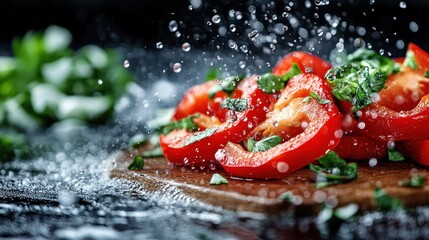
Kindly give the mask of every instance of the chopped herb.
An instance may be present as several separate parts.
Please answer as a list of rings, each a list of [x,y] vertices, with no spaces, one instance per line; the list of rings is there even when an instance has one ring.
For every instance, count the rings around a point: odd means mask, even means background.
[[[405,159],[404,155],[402,153],[395,149],[388,149],[388,159],[391,161],[395,162],[404,161]]]
[[[246,147],[249,152],[253,152],[253,150],[255,146],[256,142],[253,138],[249,138],[246,143]]]
[[[279,199],[283,201],[284,202],[289,202],[289,203],[293,202],[294,198],[295,197],[293,193],[289,191],[282,193],[279,197]]]
[[[213,68],[209,70],[208,71],[206,75],[206,81],[211,81],[217,79],[219,75],[219,70],[217,68]]]
[[[311,101],[309,100],[313,98],[317,100],[319,104],[327,104],[331,103],[331,101],[327,99],[320,97],[317,93],[311,92],[310,92],[309,96],[303,99],[305,100],[302,101],[306,102]]]
[[[423,187],[425,180],[426,176],[424,175],[413,174],[410,180],[405,180],[400,182],[400,186],[408,187],[421,188]]]
[[[137,148],[141,146],[146,143],[148,139],[146,138],[148,137],[143,134],[136,134],[130,139],[129,144],[130,148],[136,149]]]
[[[205,138],[210,136],[216,132],[216,128],[207,128],[207,129],[201,132],[198,132],[190,136],[190,138],[186,141],[185,146],[186,146],[193,143],[201,140]]]
[[[224,99],[221,105],[221,108],[225,108],[230,110],[235,111],[241,112],[247,109],[248,105],[248,103],[247,99],[241,98],[227,98],[225,99]]]
[[[426,70],[424,74],[425,79],[426,78],[429,78],[429,70]]]
[[[403,65],[404,65],[411,68],[415,70],[418,70],[419,68],[416,62],[415,57],[413,52],[409,50],[409,51],[406,52],[406,56],[404,60]]]
[[[280,77],[276,76],[271,73],[266,73],[260,76],[257,81],[259,88],[266,93],[274,93],[279,91],[285,87],[286,82],[296,75],[300,74],[302,72],[297,64],[292,64],[291,68],[284,75]]]
[[[273,135],[256,142],[254,145],[252,152],[261,152],[266,151],[280,144],[283,139],[279,136],[275,135]]]
[[[128,167],[129,170],[142,170],[144,166],[144,158],[141,156],[136,156],[133,161]]]
[[[331,151],[322,157],[318,159],[321,165],[309,164],[310,171],[311,170],[317,174],[316,187],[319,188],[351,181],[357,177],[357,163],[348,163],[344,160],[339,157],[335,152]]]
[[[216,173],[212,175],[210,182],[211,185],[215,185],[228,184],[228,180],[221,175],[217,173]]]
[[[374,191],[374,198],[378,207],[381,211],[398,211],[396,210],[404,209],[404,205],[402,201],[400,199],[392,197],[386,194],[382,189],[376,188]]]
[[[174,130],[184,129],[188,131],[196,131],[198,130],[198,126],[193,122],[193,119],[198,117],[199,116],[197,113],[196,115],[192,115],[188,117],[181,119],[177,121],[171,122],[163,126],[159,127],[156,130],[155,128],[155,133],[166,135],[167,134]]]
[[[145,151],[144,151],[141,156],[144,158],[152,158],[165,156],[164,155],[161,147],[157,147],[151,150]]]
[[[318,215],[318,222],[323,223],[332,220],[336,219],[338,220],[345,221],[350,219],[355,216],[359,209],[358,205],[354,203],[350,203],[350,204],[337,208],[333,208],[330,206],[326,204],[325,203],[323,207],[321,210]]]
[[[359,49],[348,56],[348,64],[330,69],[325,76],[328,81],[333,85],[332,92],[337,99],[347,101],[353,104],[353,109],[356,111],[372,103],[372,95],[379,92],[383,87],[388,76],[395,71],[395,65],[393,60],[382,56],[373,51],[364,49]]]
[[[209,90],[209,98],[212,99],[215,95],[218,92],[223,91],[229,95],[231,95],[237,87],[240,82],[244,79],[244,76],[231,76],[222,80],[217,84],[210,89]]]

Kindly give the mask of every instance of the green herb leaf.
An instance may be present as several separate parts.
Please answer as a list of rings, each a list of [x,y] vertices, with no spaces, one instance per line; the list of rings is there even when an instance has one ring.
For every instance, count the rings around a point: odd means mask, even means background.
[[[279,136],[275,135],[273,135],[256,142],[252,150],[252,152],[261,152],[266,151],[280,144],[283,139]]]
[[[331,101],[327,99],[321,97],[317,94],[313,92],[310,92],[309,96],[305,98],[304,98],[303,102],[307,102],[311,99],[313,98],[317,100],[319,104],[327,104],[331,103]]]
[[[382,189],[376,188],[374,191],[374,198],[377,204],[378,208],[382,211],[396,211],[402,209],[404,209],[404,205],[402,201],[400,199],[392,197],[386,194]]]
[[[289,203],[293,202],[294,198],[295,197],[293,193],[289,191],[282,193],[279,197],[279,199],[283,201],[284,202],[289,202]]]
[[[318,159],[321,165],[321,166],[313,164],[309,165],[310,170],[317,174],[316,183],[316,187],[319,188],[351,181],[357,177],[357,163],[348,163],[344,160],[339,157],[334,151],[330,151],[323,157]]]
[[[212,175],[210,182],[211,185],[215,185],[228,184],[228,180],[221,175],[217,173],[216,173]]]
[[[372,103],[372,95],[379,92],[384,86],[387,76],[394,72],[395,66],[393,60],[382,56],[373,51],[364,49],[359,49],[348,56],[349,63],[345,65],[333,68],[328,71],[325,77],[333,86],[332,91],[336,99],[348,101],[353,104],[355,111],[360,109]]]
[[[207,128],[207,129],[201,132],[198,132],[190,136],[188,140],[186,141],[185,146],[186,146],[193,143],[201,140],[210,136],[216,132],[216,128]]]
[[[161,147],[157,147],[151,150],[145,151],[144,151],[141,156],[144,158],[152,158],[165,156],[164,155]]]
[[[413,69],[416,70],[420,69],[419,68],[417,64],[415,59],[414,52],[413,52],[409,50],[406,52],[406,56],[404,60],[403,65]]]
[[[241,98],[227,98],[225,99],[224,99],[221,105],[221,108],[225,108],[230,110],[235,111],[241,112],[247,109],[248,105],[248,103],[247,99]]]
[[[285,87],[286,82],[296,75],[300,74],[302,72],[297,64],[292,64],[291,68],[284,75],[280,77],[276,76],[271,73],[266,73],[260,76],[257,80],[258,85],[260,89],[264,92],[269,94],[277,92],[281,90]]]
[[[217,68],[213,68],[209,70],[206,75],[206,81],[211,81],[217,79],[219,75],[219,70]]]
[[[229,95],[231,95],[237,87],[240,82],[244,79],[244,76],[231,76],[219,81],[219,83],[214,86],[210,89],[209,90],[209,98],[212,99],[217,92],[223,91]]]
[[[136,134],[129,140],[129,144],[130,148],[136,149],[137,148],[141,146],[146,143],[148,139],[147,138],[144,134]]]
[[[388,159],[391,161],[395,162],[404,161],[405,159],[404,155],[402,153],[395,149],[389,149],[388,147]]]
[[[175,130],[184,129],[188,131],[196,131],[198,130],[198,126],[193,122],[193,119],[198,117],[199,116],[197,113],[196,115],[192,115],[188,117],[181,119],[177,121],[171,122],[163,126],[159,127],[156,130],[155,128],[155,133],[160,134],[166,135],[172,131]]]
[[[405,180],[400,182],[400,186],[408,187],[421,188],[423,187],[426,177],[427,176],[423,175],[413,174],[410,180]]]
[[[133,161],[128,167],[129,170],[142,170],[144,167],[144,158],[141,156],[136,156]]]
[[[254,147],[255,147],[256,142],[252,137],[248,139],[246,143],[246,147],[249,152],[253,152]]]
[[[429,78],[429,72],[427,69],[424,74],[425,79],[426,78]]]

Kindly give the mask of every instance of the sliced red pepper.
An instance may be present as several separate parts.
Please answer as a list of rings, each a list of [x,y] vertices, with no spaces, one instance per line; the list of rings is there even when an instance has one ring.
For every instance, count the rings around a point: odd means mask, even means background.
[[[422,72],[423,73],[428,70],[429,70],[429,53],[419,47],[415,44],[413,43],[409,43],[407,51],[407,55],[409,51],[410,52],[414,55],[415,60],[418,67],[418,70]]]
[[[302,129],[300,133],[296,133],[284,142],[266,151],[260,152],[250,152],[245,150],[241,145],[230,142],[216,153],[216,159],[228,173],[234,176],[248,178],[278,178],[303,167],[325,154],[330,150],[336,147],[341,137],[339,133],[341,130],[341,115],[334,103],[330,88],[325,80],[313,74],[302,74],[296,76],[289,81],[276,104],[274,111],[269,113],[267,120],[260,125],[265,126],[269,133],[288,132],[291,126],[293,132],[297,129],[292,125],[283,127],[278,121],[279,130],[269,126],[275,126],[278,116],[286,117],[285,121],[291,120],[292,124],[297,118],[303,120],[300,125]],[[320,97],[331,101],[326,104],[321,104],[315,99],[311,99],[307,98],[312,91]]]
[[[398,144],[398,148],[407,155],[411,157],[414,160],[423,165],[429,166],[429,140],[407,140],[399,143]]]
[[[273,74],[277,76],[281,76],[286,73],[290,69],[293,64],[297,64],[303,73],[311,73],[315,74],[323,79],[328,70],[332,68],[330,63],[316,56],[306,52],[299,51],[295,51],[287,55],[281,59],[277,65],[273,68]]]
[[[258,87],[256,81],[257,76],[253,76],[245,79],[238,85],[237,90],[243,93],[241,97],[248,100],[248,108],[241,112],[234,112],[234,118],[224,122],[215,129],[214,133],[207,137],[189,144],[186,144],[191,137],[201,133],[202,132],[187,132],[184,130],[177,130],[165,135],[160,135],[160,144],[166,158],[171,162],[177,165],[200,164],[214,159],[215,152],[219,149],[225,146],[228,141],[241,142],[252,129],[265,119],[266,110],[270,103],[268,100],[268,95],[262,92]]]
[[[386,157],[387,153],[387,142],[372,138],[364,136],[356,135],[358,136],[343,136],[340,141],[338,145],[334,150],[340,157],[345,159],[352,160],[367,160],[371,158],[382,159]]]

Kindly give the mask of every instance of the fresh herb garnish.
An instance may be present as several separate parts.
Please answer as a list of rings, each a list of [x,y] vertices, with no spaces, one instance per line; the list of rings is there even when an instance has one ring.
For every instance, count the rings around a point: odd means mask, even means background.
[[[206,75],[206,81],[211,81],[217,79],[219,75],[219,70],[217,68],[213,68],[209,70],[208,71]]]
[[[212,99],[214,99],[213,98],[217,92],[223,91],[229,95],[231,95],[237,87],[240,82],[244,79],[244,76],[231,76],[219,81],[219,83],[214,86],[210,89],[209,90],[209,98]]]
[[[422,188],[424,184],[426,177],[425,175],[413,174],[409,180],[404,180],[400,182],[400,186],[409,187],[418,188]]]
[[[425,79],[426,78],[429,78],[429,70],[426,70],[424,74]]]
[[[279,197],[279,199],[283,201],[284,202],[292,203],[295,197],[293,193],[289,191],[282,193]]]
[[[225,108],[230,110],[235,111],[241,112],[247,109],[248,105],[248,103],[247,99],[241,98],[227,98],[225,99],[224,99],[221,105],[221,108]]]
[[[210,182],[211,185],[215,185],[228,184],[228,180],[221,175],[217,173],[216,173],[212,175]]]
[[[309,164],[310,171],[311,170],[317,174],[316,185],[317,188],[320,188],[341,183],[347,182],[351,181],[357,177],[357,163],[348,163],[344,160],[339,157],[335,152],[331,151],[322,157],[318,159],[321,165]]]
[[[188,131],[197,131],[198,127],[193,121],[194,118],[198,118],[198,114],[194,115],[192,115],[188,117],[175,121],[169,123],[156,129],[155,128],[155,133],[160,134],[166,135],[172,131],[175,130],[184,129]]]
[[[310,92],[309,96],[305,98],[304,98],[303,102],[307,102],[311,100],[313,98],[317,100],[319,104],[327,104],[331,103],[331,101],[327,99],[320,97],[317,93],[311,92]]]
[[[252,137],[250,138],[246,141],[246,147],[249,152],[253,152],[254,147],[255,147],[256,142]]]
[[[374,191],[374,198],[378,207],[381,211],[396,211],[404,208],[404,204],[403,203],[400,199],[392,197],[386,194],[382,189],[378,188],[377,187]]]
[[[414,53],[412,51],[408,50],[406,53],[406,56],[403,63],[404,65],[411,68],[411,69],[418,70],[419,68],[417,63],[415,59]]]
[[[185,146],[186,146],[193,143],[201,140],[210,136],[216,132],[216,128],[207,128],[207,129],[201,132],[198,132],[190,136],[188,140],[186,141]]]
[[[279,136],[275,135],[273,135],[254,143],[254,145],[251,150],[253,152],[261,152],[266,151],[280,144],[283,139]],[[251,137],[250,139],[252,139]]]
[[[133,161],[128,167],[129,170],[142,170],[144,167],[144,158],[141,156],[139,155],[135,157]]]
[[[388,157],[389,161],[397,162],[402,161],[406,160],[405,159],[404,155],[402,153],[395,149],[392,149],[388,148]]]
[[[286,82],[296,75],[300,74],[302,72],[297,64],[292,64],[291,68],[282,76],[280,77],[276,76],[271,73],[266,73],[260,76],[257,81],[259,87],[263,92],[271,94],[279,91],[285,87]]]
[[[348,64],[330,69],[327,73],[325,77],[333,85],[332,92],[337,99],[347,101],[353,104],[353,109],[356,111],[372,103],[372,97],[374,93],[378,93],[384,86],[386,79],[395,69],[395,65],[393,60],[382,56],[373,51],[364,49],[359,49],[348,56]]]
[[[136,134],[129,140],[129,144],[130,148],[136,149],[137,148],[141,146],[147,142],[147,136],[143,134]]]
[[[161,147],[157,147],[151,150],[144,151],[141,155],[143,158],[152,158],[165,156],[164,155]]]
[[[344,207],[333,208],[325,204],[324,206],[319,213],[317,218],[318,222],[323,223],[332,220],[337,219],[343,221],[349,220],[355,216],[359,209],[358,205],[354,203],[350,203],[350,204],[343,206]]]

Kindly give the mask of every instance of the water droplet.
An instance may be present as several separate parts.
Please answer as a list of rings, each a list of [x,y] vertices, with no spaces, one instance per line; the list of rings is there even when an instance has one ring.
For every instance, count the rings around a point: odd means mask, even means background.
[[[378,161],[376,158],[372,158],[368,160],[370,161],[368,162],[370,167],[375,167],[377,165]]]
[[[162,49],[163,47],[163,43],[161,42],[157,42],[156,45],[157,50],[158,49]]]
[[[357,126],[359,129],[364,129],[365,127],[365,123],[363,122],[359,122]]]
[[[254,30],[248,34],[248,37],[253,41],[258,37],[259,33],[257,30]]]
[[[286,173],[288,171],[289,167],[289,165],[287,163],[283,162],[278,162],[276,167],[277,167],[278,172],[282,173]]]
[[[391,150],[394,149],[396,145],[394,141],[388,141],[387,144],[387,148]]]
[[[239,11],[238,10],[235,14],[235,16],[237,20],[241,20],[243,18],[243,14]]]
[[[202,3],[202,1],[200,0],[190,0],[190,3],[194,9],[197,9],[201,7]]]
[[[176,73],[179,73],[182,69],[182,65],[179,63],[174,63],[173,67],[173,71]]]
[[[407,6],[406,2],[401,1],[399,4],[399,7],[403,9],[407,8]]]
[[[246,66],[246,62],[244,61],[240,61],[239,63],[239,67],[242,69],[244,69]]]
[[[98,79],[97,83],[100,85],[104,84],[103,83],[103,80],[102,79]]]
[[[175,31],[175,35],[178,39],[181,35],[181,34],[178,30],[176,33]]]
[[[324,35],[323,34],[323,29],[318,29],[317,31],[317,35],[320,36]]]
[[[328,0],[316,0],[314,1],[316,6],[320,6],[329,5],[330,1]]]
[[[221,19],[219,15],[214,15],[212,18],[212,22],[216,24],[220,23]]]
[[[238,48],[236,42],[232,40],[228,40],[228,46],[232,49],[236,50]]]
[[[182,44],[182,50],[186,52],[189,52],[191,48],[191,47],[190,43],[186,42]]]
[[[236,30],[236,25],[232,24],[229,26],[229,30],[232,32],[235,32]]]
[[[125,60],[123,64],[124,67],[127,68],[131,65],[130,64],[128,60]]]
[[[413,32],[417,32],[419,28],[418,24],[416,22],[412,21],[411,21],[409,25],[410,30]]]
[[[173,20],[171,21],[170,21],[168,26],[170,31],[173,32],[177,31],[178,27],[178,25],[177,21]]]
[[[400,50],[402,50],[405,46],[405,44],[403,40],[397,40],[396,43],[396,47]]]
[[[243,53],[247,53],[248,51],[248,49],[246,45],[242,45],[240,48]]]

